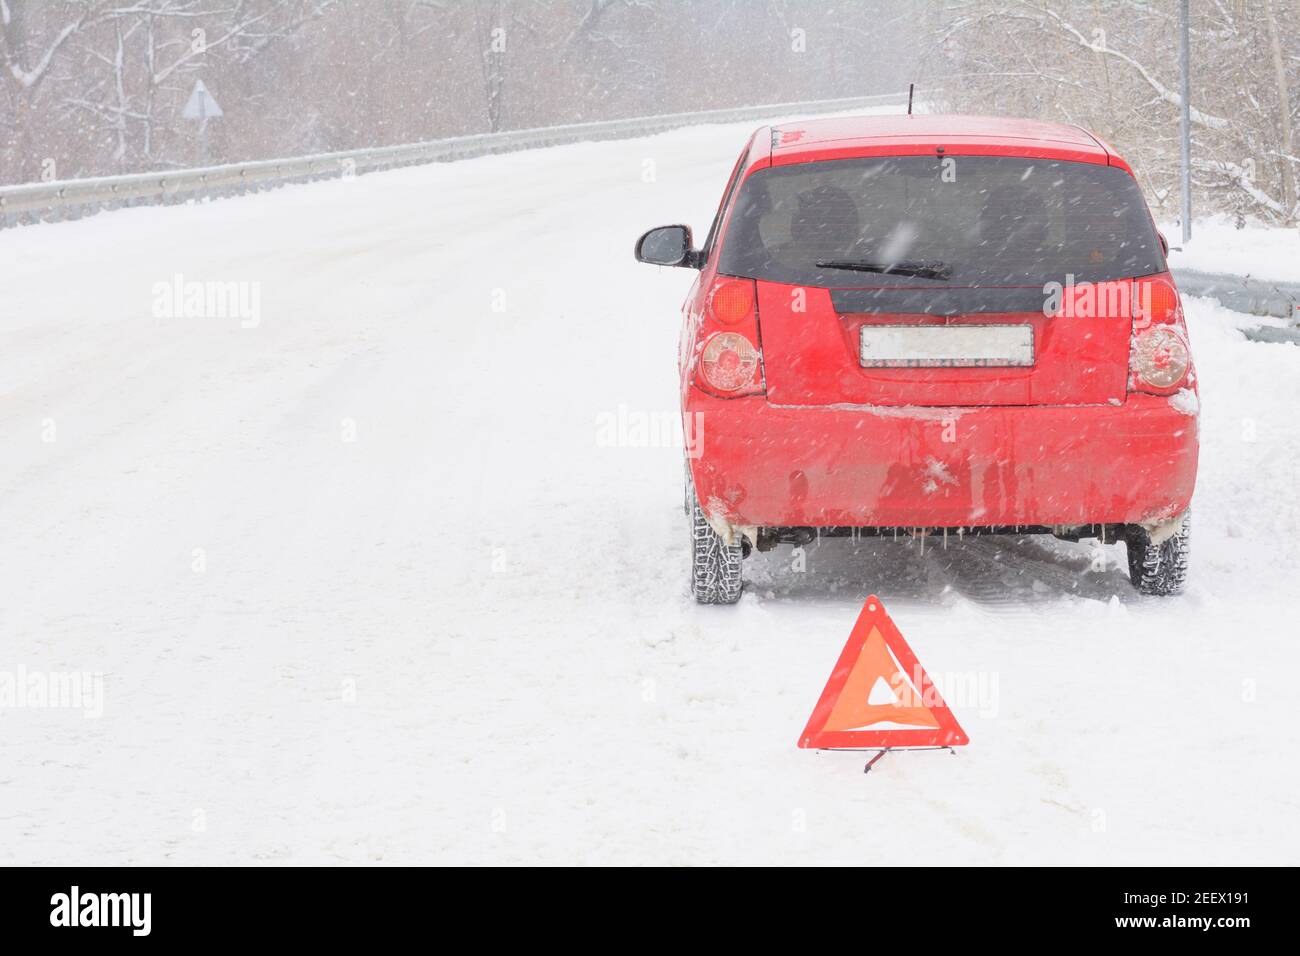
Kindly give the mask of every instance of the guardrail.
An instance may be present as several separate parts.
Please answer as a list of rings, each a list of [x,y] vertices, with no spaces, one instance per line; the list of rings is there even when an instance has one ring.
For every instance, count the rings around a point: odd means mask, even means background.
[[[395,167],[457,160],[498,153],[587,141],[637,137],[693,125],[731,123],[807,113],[827,113],[906,103],[906,93],[874,96],[776,104],[471,135],[418,143],[208,167],[0,187],[0,227],[37,221],[79,217],[99,211],[133,205],[179,202],[201,197],[234,195],[296,182],[345,177]]]
[[[1181,293],[1214,298],[1227,309],[1254,315],[1278,317],[1296,321],[1300,320],[1300,283],[1282,282],[1232,274],[1211,273],[1176,268],[1172,270]]]

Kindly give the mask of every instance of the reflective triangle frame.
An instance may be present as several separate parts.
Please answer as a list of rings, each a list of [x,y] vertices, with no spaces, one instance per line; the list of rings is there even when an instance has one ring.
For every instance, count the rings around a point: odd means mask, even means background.
[[[914,747],[946,747],[966,745],[969,739],[877,597],[872,595],[867,598],[850,635],[798,742],[799,748],[822,749],[899,748]],[[861,659],[873,632],[878,632],[901,673],[920,696],[921,703],[916,707],[898,709],[900,714],[914,714],[918,709],[926,712],[932,720],[930,726],[878,729],[867,727],[852,729],[825,729]],[[877,679],[889,676],[878,673]]]

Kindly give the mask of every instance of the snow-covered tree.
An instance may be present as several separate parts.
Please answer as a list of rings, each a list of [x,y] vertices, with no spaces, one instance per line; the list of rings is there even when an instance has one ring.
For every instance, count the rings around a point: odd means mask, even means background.
[[[912,43],[917,13],[931,7],[920,0],[864,0],[848,4],[829,0],[197,0],[0,0],[0,183],[31,181],[56,169],[58,178],[192,165],[200,160],[196,125],[179,117],[196,80],[202,80],[224,109],[222,120],[208,124],[210,160],[220,162],[418,141],[452,135],[671,112],[904,90],[915,75]]]
[[[931,24],[928,61],[933,81],[943,86],[950,107],[966,111],[1005,113],[1077,123],[1110,140],[1134,164],[1158,213],[1172,217],[1178,210],[1179,112],[1178,5],[1170,0],[948,0]],[[1297,150],[1293,137],[1300,100],[1294,94],[1300,79],[1300,21],[1295,0],[1257,0],[1252,3],[1198,0],[1191,4],[1191,114],[1194,186],[1201,200],[1211,208],[1278,222],[1300,222],[1296,188]]]

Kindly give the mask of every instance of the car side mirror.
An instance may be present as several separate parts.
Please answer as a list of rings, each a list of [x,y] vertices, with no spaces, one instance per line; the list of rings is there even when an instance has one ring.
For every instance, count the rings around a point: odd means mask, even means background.
[[[1170,248],[1167,238],[1160,230],[1157,230],[1158,239],[1164,254],[1167,256]]]
[[[699,268],[698,253],[693,247],[691,228],[684,225],[671,225],[650,229],[639,238],[635,247],[635,256],[638,261],[663,266],[680,266],[694,268]]]

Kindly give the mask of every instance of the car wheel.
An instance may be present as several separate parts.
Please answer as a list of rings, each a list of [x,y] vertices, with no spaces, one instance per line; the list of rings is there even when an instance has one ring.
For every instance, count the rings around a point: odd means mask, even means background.
[[[708,522],[694,492],[693,486],[688,486],[689,514],[692,554],[692,590],[697,602],[703,604],[734,604],[739,600],[743,586],[742,569],[743,548],[741,544],[727,545]]]
[[[1157,544],[1153,543],[1145,530],[1137,526],[1129,527],[1125,535],[1131,583],[1140,593],[1150,595],[1173,595],[1182,591],[1189,566],[1189,515],[1184,515],[1182,526],[1177,533]]]

